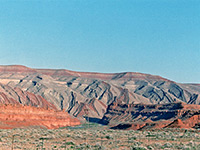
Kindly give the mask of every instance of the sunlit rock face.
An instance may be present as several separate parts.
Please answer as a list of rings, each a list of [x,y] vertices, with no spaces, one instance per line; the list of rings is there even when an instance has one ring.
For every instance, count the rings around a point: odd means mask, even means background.
[[[52,129],[61,128],[59,127],[73,126],[80,125],[80,121],[76,118],[72,118],[67,112],[61,111],[56,111],[52,109],[37,108],[32,106],[24,106],[17,104],[14,105],[10,104],[3,104],[5,105],[0,105],[0,128],[3,129],[21,128],[32,127],[36,127]]]
[[[121,104],[137,104],[141,103],[146,104],[164,104],[182,102],[189,104],[200,104],[200,85],[196,84],[180,84],[161,77],[148,74],[136,73],[131,72],[103,74],[103,73],[76,72],[63,69],[34,69],[18,65],[13,66],[0,66],[0,103],[5,104],[21,104],[19,105],[38,107],[46,109],[61,110],[65,111],[72,116],[82,119],[87,115],[89,118],[100,120],[104,116],[108,109],[109,105],[119,100]]]

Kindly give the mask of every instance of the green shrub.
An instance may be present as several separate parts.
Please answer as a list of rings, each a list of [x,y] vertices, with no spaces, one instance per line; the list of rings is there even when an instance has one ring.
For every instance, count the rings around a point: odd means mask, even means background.
[[[66,142],[65,145],[75,145],[71,140],[70,142]]]
[[[132,150],[146,150],[146,148],[144,147],[132,147]]]

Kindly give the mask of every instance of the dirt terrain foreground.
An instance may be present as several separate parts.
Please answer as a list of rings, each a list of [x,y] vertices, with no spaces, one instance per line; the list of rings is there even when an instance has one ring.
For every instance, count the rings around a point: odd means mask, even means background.
[[[0,129],[0,136],[1,138],[0,143],[0,147],[4,150],[9,150],[13,147],[14,150],[21,150],[19,149],[28,150],[40,150],[44,149],[51,150],[83,150],[87,149],[94,150],[99,150],[104,149],[113,150],[117,149],[122,150],[158,150],[162,149],[169,150],[200,150],[200,132],[192,130],[178,129],[170,129],[154,130],[150,131],[146,130],[142,131],[126,130],[117,130],[105,129],[104,126],[95,125],[89,124],[91,125],[80,126],[72,128],[58,129],[51,130],[47,129],[36,129],[32,128],[24,129],[14,129],[6,130]]]

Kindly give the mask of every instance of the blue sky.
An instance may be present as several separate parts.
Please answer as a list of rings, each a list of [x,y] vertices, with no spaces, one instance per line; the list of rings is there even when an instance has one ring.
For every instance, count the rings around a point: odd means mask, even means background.
[[[19,64],[35,68],[63,68],[78,71],[105,72],[122,72],[126,71],[147,73],[162,76],[175,81],[185,83],[187,82],[200,83],[200,0],[67,0],[63,1],[59,0],[52,1],[42,0],[24,0],[12,1],[0,0],[0,64],[4,65]]]

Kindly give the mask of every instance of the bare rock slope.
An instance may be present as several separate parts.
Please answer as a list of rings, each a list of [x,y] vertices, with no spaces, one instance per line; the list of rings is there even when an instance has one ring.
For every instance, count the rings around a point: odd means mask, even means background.
[[[0,128],[7,129],[15,128],[30,127],[37,127],[44,128],[53,129],[66,126],[71,126],[80,125],[80,121],[78,119],[74,118],[73,118],[67,113],[63,111],[57,111],[50,109],[38,108],[30,106],[25,106],[14,104],[16,105],[6,104],[4,105],[0,105]]]
[[[200,105],[188,104],[181,102],[176,103],[160,104],[126,104],[122,104],[122,103],[118,101],[109,105],[107,111],[101,121],[101,123],[108,125],[113,126],[112,128],[119,128],[124,129],[122,128],[143,129],[165,128],[192,128],[199,123],[200,123]]]
[[[27,105],[45,108],[50,108],[56,110],[64,110],[76,117],[81,118],[85,116],[87,110],[89,117],[94,118],[101,119],[107,111],[109,105],[119,100],[121,104],[137,104],[141,103],[148,104],[164,104],[182,102],[186,104],[200,104],[200,85],[196,84],[180,84],[161,77],[147,74],[127,72],[121,73],[114,73],[106,74],[100,73],[78,72],[61,69],[34,69],[23,66],[16,65],[14,66],[0,66],[0,102],[5,104],[7,103]]]

